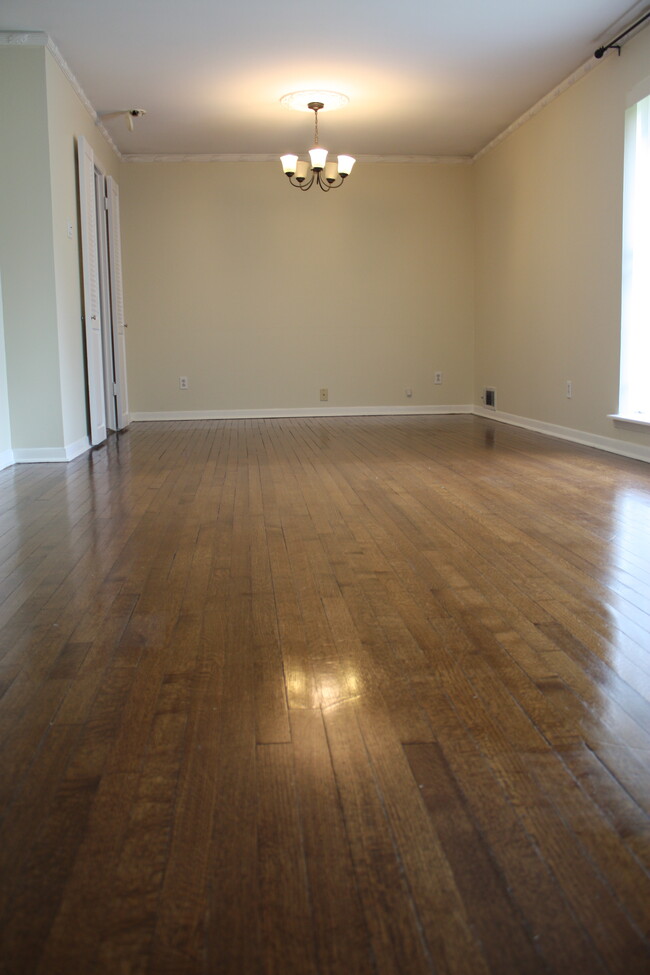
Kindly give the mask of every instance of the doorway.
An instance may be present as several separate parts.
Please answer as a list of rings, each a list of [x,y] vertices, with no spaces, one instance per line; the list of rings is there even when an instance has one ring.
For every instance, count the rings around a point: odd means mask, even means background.
[[[108,431],[120,431],[130,422],[128,402],[125,329],[123,297],[119,208],[119,190],[116,181],[105,174],[95,160],[93,151],[85,138],[80,137],[78,143],[79,173],[79,196],[81,224],[84,324],[88,401],[89,435],[92,446],[106,440]]]

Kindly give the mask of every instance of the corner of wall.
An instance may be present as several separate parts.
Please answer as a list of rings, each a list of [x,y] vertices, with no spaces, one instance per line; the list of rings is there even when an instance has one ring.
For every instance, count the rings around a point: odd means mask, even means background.
[[[10,415],[7,378],[5,343],[2,286],[2,270],[0,267],[0,469],[9,466],[13,461]]]

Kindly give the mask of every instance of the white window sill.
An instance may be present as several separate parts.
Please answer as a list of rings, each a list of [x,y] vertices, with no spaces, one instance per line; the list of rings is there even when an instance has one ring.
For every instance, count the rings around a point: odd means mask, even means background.
[[[638,425],[650,426],[650,414],[646,413],[622,414],[609,414],[608,418],[616,421],[620,421],[637,424]]]

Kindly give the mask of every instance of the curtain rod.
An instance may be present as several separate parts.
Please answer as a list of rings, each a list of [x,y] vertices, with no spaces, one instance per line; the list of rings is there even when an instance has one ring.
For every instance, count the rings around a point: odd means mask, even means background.
[[[606,51],[610,49],[617,49],[620,57],[620,46],[618,42],[643,23],[650,18],[650,11],[648,11],[634,23],[607,44],[597,49],[594,53],[594,57],[598,59],[602,58]]]

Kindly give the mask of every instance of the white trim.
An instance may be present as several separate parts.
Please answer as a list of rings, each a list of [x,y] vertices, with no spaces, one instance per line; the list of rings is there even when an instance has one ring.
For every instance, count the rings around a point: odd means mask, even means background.
[[[638,102],[642,100],[650,94],[650,75],[649,75],[628,91],[626,97],[626,108],[630,108]]]
[[[650,446],[639,445],[570,428],[528,418],[497,411],[488,410],[481,406],[475,406],[473,410],[474,415],[530,430],[546,435],[602,450],[645,462],[650,462]]]
[[[20,448],[14,448],[13,452],[14,458],[14,463],[52,463],[69,462],[88,450],[90,446],[88,438],[84,437],[77,441],[64,447]]]
[[[39,46],[46,47],[56,62],[104,138],[118,158],[122,160],[123,156],[107,130],[102,123],[100,118],[72,71],[55,44],[46,32],[22,31],[0,31],[0,46]]]
[[[164,154],[158,153],[122,154],[122,161],[133,163],[200,163],[223,162],[229,163],[252,162],[270,162],[279,163],[279,154],[263,153],[241,153],[237,154],[227,153]],[[451,165],[472,163],[472,156],[414,155],[359,155],[355,157],[358,163],[399,163],[422,164],[440,164]]]
[[[47,46],[48,40],[48,36],[46,32],[34,31],[0,31],[0,46]]]
[[[50,37],[45,32],[0,31],[0,45],[31,45],[46,46],[58,64],[107,142],[121,161],[126,162],[244,162],[278,161],[277,154],[227,154],[223,153],[209,154],[122,154],[110,135],[67,63]],[[471,156],[391,155],[364,155],[356,157],[358,162],[399,163],[472,164],[499,144],[587,74],[615,52],[608,50],[603,59],[590,58],[475,154]]]
[[[65,75],[103,136],[121,161],[140,163],[163,162],[177,163],[184,162],[278,162],[277,154],[226,153],[166,154],[155,153],[147,154],[122,154],[116,145],[67,63],[50,37],[44,32],[5,31],[0,33],[0,44],[46,46]],[[500,143],[612,54],[610,49],[601,61],[592,57],[542,98],[473,156],[415,155],[361,155],[356,157],[358,162],[377,163],[445,164],[472,164]]]
[[[423,415],[471,414],[474,406],[467,404],[446,406],[428,405],[407,407],[403,406],[313,407],[293,408],[222,410],[131,412],[131,421],[138,422],[168,420],[173,421],[199,420],[254,419],[289,418],[293,417],[346,416]]]
[[[122,155],[109,133],[102,123],[101,119],[83,90],[75,76],[59,50],[50,37],[47,37],[46,47],[60,68],[90,116],[106,141],[119,159],[123,159]]]
[[[529,109],[473,156],[471,161],[475,162],[505,139],[562,94],[580,80],[593,69],[615,54],[615,49],[608,49],[600,60],[592,56],[565,79],[533,105]],[[647,83],[648,79],[644,79],[632,92],[641,91],[647,93]],[[628,13],[640,4],[636,3],[629,9]],[[640,100],[645,94],[640,94],[635,100]],[[611,25],[610,30],[614,30],[614,25]],[[623,21],[622,16],[617,23]],[[629,101],[627,106],[634,103]]]
[[[638,414],[630,415],[618,413],[608,414],[607,417],[615,421],[630,423],[643,426],[650,426],[650,415],[646,414]]]
[[[390,406],[305,408],[254,410],[214,410],[192,411],[137,412],[130,415],[134,422],[227,419],[261,419],[326,416],[331,417],[362,416],[473,414],[483,418],[527,429],[538,433],[645,462],[650,463],[650,446],[637,445],[615,439],[515,415],[495,411],[479,406],[464,404],[444,406],[430,405],[419,407]],[[63,448],[18,448],[0,453],[0,470],[17,463],[68,462],[90,449],[89,438],[85,437]],[[648,426],[646,422],[610,414],[609,418],[615,421],[630,422]]]
[[[64,458],[68,461],[72,460],[89,450],[91,446],[88,436],[84,436],[75,442],[69,444],[64,448],[66,457]]]
[[[395,163],[473,164],[520,128],[612,54],[610,49],[600,61],[592,56],[577,69],[545,95],[480,150],[472,156],[388,155],[361,155],[356,157],[358,162]],[[277,162],[279,157],[275,154],[125,154],[121,157],[123,161],[140,163],[153,162]]]
[[[600,64],[605,59],[597,60],[593,56],[570,75],[544,96],[478,152],[474,156],[471,162],[475,162],[494,148],[541,111],[581,79],[594,68]],[[605,56],[611,56],[611,50]]]
[[[471,165],[473,160],[471,155],[462,156],[460,155],[417,155],[413,154],[375,155],[365,155],[361,154],[356,157],[356,161],[362,163],[390,163],[429,164],[458,165]]]
[[[14,448],[14,452],[15,463],[46,463],[67,462],[70,458],[67,457],[65,448],[53,448],[44,447],[42,448]]]

